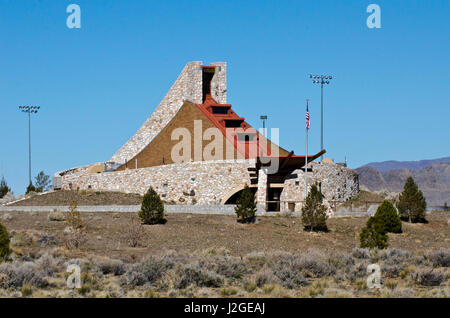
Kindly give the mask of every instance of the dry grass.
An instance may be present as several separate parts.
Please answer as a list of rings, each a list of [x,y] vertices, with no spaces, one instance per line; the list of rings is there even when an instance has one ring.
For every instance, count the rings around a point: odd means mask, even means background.
[[[183,297],[187,296],[206,297],[440,297],[449,297],[449,254],[450,228],[446,211],[429,214],[429,224],[403,224],[403,234],[389,234],[389,250],[372,252],[358,248],[358,235],[367,218],[333,218],[328,221],[329,233],[313,233],[305,232],[297,217],[259,217],[257,224],[239,224],[233,216],[169,214],[165,225],[142,226],[143,235],[138,246],[131,249],[123,237],[123,231],[137,215],[130,213],[82,213],[86,241],[77,248],[68,249],[63,246],[69,235],[64,232],[66,223],[49,221],[47,213],[11,213],[12,218],[3,222],[12,236],[15,263],[0,264],[0,296],[9,297],[22,291],[30,297]],[[83,266],[83,284],[80,290],[67,290],[65,267],[70,262]],[[367,266],[371,263],[379,263],[382,269],[382,291],[366,289]]]
[[[359,243],[358,235],[367,220],[363,217],[332,218],[328,220],[329,233],[310,233],[304,231],[299,218],[289,217],[258,217],[258,224],[239,224],[234,216],[212,215],[167,214],[167,224],[143,226],[138,247],[130,248],[123,233],[137,215],[133,213],[80,213],[86,225],[85,232],[86,241],[81,247],[82,251],[113,257],[141,257],[148,254],[154,254],[164,250],[173,250],[181,252],[193,252],[200,250],[226,248],[232,255],[243,255],[253,252],[271,252],[278,251],[295,252],[315,248],[328,253],[335,251],[351,252]],[[450,215],[446,212],[435,212],[427,216],[429,224],[412,224],[403,222],[403,234],[389,234],[389,247],[406,250],[412,252],[429,252],[450,246],[450,226],[446,223]],[[14,212],[11,220],[3,221],[9,232],[32,233],[40,240],[51,235],[58,242],[64,242],[68,235],[64,233],[66,223],[49,221],[47,217],[48,213],[36,213]],[[39,251],[41,244],[20,247],[24,251]]]

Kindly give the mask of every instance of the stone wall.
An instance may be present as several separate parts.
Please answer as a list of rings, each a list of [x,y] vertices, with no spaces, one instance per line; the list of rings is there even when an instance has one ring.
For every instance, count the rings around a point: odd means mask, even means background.
[[[194,202],[201,204],[220,204],[221,200],[233,189],[245,184],[251,184],[247,168],[250,164],[248,160],[224,160],[222,161],[212,161],[192,162],[120,171],[99,173],[73,173],[65,175],[61,180],[62,190],[78,189],[82,190],[115,191],[144,194],[151,185],[158,192],[165,201],[176,204],[190,204]]]
[[[211,84],[211,96],[217,103],[222,104],[227,104],[227,93],[226,70],[226,62],[217,62],[210,65],[216,66],[215,73],[212,79]]]
[[[315,183],[319,184],[323,193],[326,205],[335,201],[344,202],[351,198],[359,192],[359,183],[356,171],[336,164],[323,164],[314,162],[308,165],[309,170],[307,175],[308,181],[308,192],[311,185]],[[281,201],[303,201],[305,197],[304,180],[304,170],[297,169],[292,173],[292,178],[285,180],[284,188],[281,194]],[[303,202],[296,202],[294,207],[295,211],[300,211],[303,205]],[[287,211],[289,207],[287,202],[281,205],[281,211]]]
[[[185,67],[169,91],[155,110],[138,131],[136,134],[131,137],[119,151],[111,157],[110,162],[124,163],[132,158],[136,155],[146,146],[150,143],[153,139],[169,122],[175,115],[186,100],[199,104],[202,104],[202,62],[189,62]],[[212,83],[214,84],[213,89],[213,94],[218,97],[218,102],[226,102],[226,63],[215,63],[211,65],[220,66],[220,73],[217,68]]]

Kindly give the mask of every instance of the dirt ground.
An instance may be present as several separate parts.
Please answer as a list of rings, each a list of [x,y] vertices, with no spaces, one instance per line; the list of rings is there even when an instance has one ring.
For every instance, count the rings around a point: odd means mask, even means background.
[[[143,237],[136,248],[128,247],[124,238],[132,218],[137,216],[133,213],[81,213],[83,221],[86,225],[85,241],[75,253],[93,253],[104,256],[136,259],[149,254],[158,254],[167,250],[182,252],[200,251],[210,248],[226,248],[233,256],[246,255],[251,252],[276,251],[300,252],[314,247],[323,251],[343,251],[348,252],[359,245],[359,232],[368,219],[364,217],[352,217],[332,218],[328,220],[329,233],[312,233],[304,231],[299,218],[291,217],[258,217],[256,224],[238,224],[234,216],[173,214],[166,215],[167,223],[160,225],[143,225]],[[429,224],[411,224],[403,222],[403,234],[389,234],[389,247],[422,253],[442,248],[450,248],[450,239],[449,212],[434,212],[428,215]],[[1,221],[11,234],[24,232],[36,233],[37,237],[54,236],[53,245],[59,246],[63,245],[67,235],[63,232],[67,225],[63,221],[48,221],[48,213],[4,212],[0,214]],[[24,244],[21,248],[25,254],[39,251],[43,246],[39,244]],[[11,218],[3,216],[7,213]]]

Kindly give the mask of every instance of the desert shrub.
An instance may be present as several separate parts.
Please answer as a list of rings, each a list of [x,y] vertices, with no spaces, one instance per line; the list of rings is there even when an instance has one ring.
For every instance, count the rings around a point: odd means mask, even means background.
[[[143,227],[141,223],[137,218],[133,216],[130,220],[130,222],[125,226],[124,231],[123,238],[126,242],[129,247],[134,247],[138,246],[140,242],[143,235]]]
[[[238,289],[232,288],[225,288],[227,287],[220,289],[220,293],[221,295],[226,297],[227,296],[236,295],[238,291],[236,290]]]
[[[220,275],[231,278],[241,278],[244,274],[248,273],[248,265],[240,259],[236,259],[227,257],[208,257],[199,261],[199,265],[203,268],[214,271]]]
[[[411,298],[415,297],[415,293],[414,290],[408,287],[396,287],[391,295],[392,298]]]
[[[434,267],[449,267],[450,265],[450,251],[441,249],[441,250],[430,252],[427,256],[427,258],[431,263]]]
[[[352,251],[352,256],[358,259],[370,259],[370,252],[368,248],[354,248]]]
[[[248,292],[253,292],[257,287],[257,285],[255,281],[251,281],[245,280],[247,281],[244,281],[243,285],[244,289]]]
[[[255,278],[255,282],[258,287],[261,287],[268,284],[277,284],[281,281],[275,276],[273,271],[267,268],[265,268],[256,273]]]
[[[21,289],[22,296],[25,297],[31,296],[33,291],[32,286],[25,284],[24,284]]]
[[[395,208],[391,202],[385,199],[379,207],[378,207],[374,216],[375,218],[379,219],[379,221],[383,223],[387,232],[394,233],[402,233],[402,225],[401,220]]]
[[[117,276],[124,274],[126,270],[126,266],[125,265],[121,260],[113,259],[104,259],[98,262],[98,266],[100,270],[103,274],[113,274]]]
[[[84,230],[82,229],[77,229],[72,231],[66,235],[64,243],[66,248],[69,249],[77,249],[81,247],[87,240],[86,234]]]
[[[224,281],[222,277],[216,273],[212,271],[205,270],[197,265],[189,264],[184,266],[179,267],[176,272],[177,274],[177,278],[175,282],[175,287],[179,289],[183,289],[191,285],[194,285],[200,287],[221,287]]]
[[[9,235],[5,227],[0,222],[0,263],[8,258],[11,253]]]
[[[365,226],[362,230],[360,234],[360,248],[377,248],[382,249],[387,248],[388,244],[388,236],[387,236],[384,224],[378,219],[374,217],[370,217]]]
[[[328,231],[326,223],[327,218],[326,211],[326,207],[322,204],[323,200],[322,195],[315,183],[311,188],[311,189],[307,196],[306,200],[305,205],[302,209],[302,213],[301,217],[305,230],[314,231]]]
[[[422,192],[418,188],[412,177],[408,177],[408,178],[404,186],[404,190],[399,196],[399,201],[397,205],[401,218],[406,221],[415,223],[418,222],[426,222],[425,215],[426,217],[426,201]]]
[[[160,297],[159,293],[158,293],[151,289],[145,291],[143,297],[146,298],[158,298]]]
[[[31,262],[25,262],[23,263],[4,263],[0,264],[0,273],[4,274],[8,276],[8,281],[3,285],[7,288],[21,288],[24,284],[40,288],[47,286],[47,282],[45,279],[45,273],[38,268],[40,267],[36,264]]]
[[[32,183],[31,180],[30,182],[27,188],[26,187],[26,192],[24,193],[28,194],[32,192],[37,192],[35,187]]]
[[[304,295],[307,297],[313,297],[313,298],[324,294],[326,286],[327,287],[328,287],[327,283],[324,281],[316,280],[318,281],[314,281],[312,285],[308,288]]]
[[[66,219],[65,217],[66,224],[75,230],[83,228],[84,225],[81,217],[81,213],[77,210],[78,206],[78,204],[76,201],[72,201],[69,206],[69,210],[66,214]]]
[[[387,249],[385,254],[382,257],[383,260],[385,264],[396,265],[401,264],[408,260],[410,257],[411,259],[411,253],[407,251],[398,249]]]
[[[381,270],[384,275],[388,277],[393,278],[399,277],[401,273],[405,270],[406,266],[405,264],[394,264],[390,265],[385,265],[381,267]]]
[[[307,252],[295,257],[293,267],[294,269],[302,271],[306,277],[320,277],[332,275],[336,272],[336,268],[334,264],[330,263],[328,257],[321,252],[316,250],[308,250]]]
[[[235,214],[236,212],[238,222],[245,223],[252,223],[255,221],[255,217],[257,209],[255,199],[255,195],[246,183],[240,197],[238,198],[237,203],[235,207]]]
[[[57,211],[53,211],[48,214],[47,219],[50,221],[65,221],[66,219],[66,215],[62,212]]]
[[[414,279],[420,284],[424,286],[439,286],[447,279],[447,275],[444,272],[432,269],[422,269],[413,275]]]
[[[166,258],[151,256],[132,266],[125,274],[126,283],[132,287],[137,286],[141,286],[145,284],[154,284],[170,269],[174,266],[174,263]]]
[[[290,289],[296,288],[300,286],[305,286],[309,283],[308,282],[305,278],[299,271],[295,271],[287,269],[283,269],[274,273],[276,277],[280,280],[283,287]]]
[[[274,254],[269,262],[269,266],[273,271],[275,273],[285,270],[289,270],[295,272],[301,272],[306,277],[321,277],[331,275],[336,272],[336,268],[333,264],[329,262],[327,257],[318,251],[313,250],[309,250],[301,255],[297,255],[288,253],[280,253]]]
[[[382,272],[388,277],[394,278],[399,276],[405,269],[408,264],[411,257],[411,254],[407,251],[396,249],[388,249],[384,255],[380,258],[383,260],[383,264],[381,267]]]
[[[139,216],[141,220],[144,224],[158,224],[163,223],[164,219],[164,204],[160,197],[151,186],[145,195],[144,195],[140,211],[139,212]]]
[[[36,265],[38,265],[40,269],[45,275],[46,276],[51,276],[60,269],[60,260],[59,260],[53,256],[50,252],[47,251],[39,257],[36,261]]]
[[[346,268],[346,275],[347,279],[351,282],[354,282],[361,278],[363,278],[367,277],[367,268],[368,264],[364,260],[363,262],[355,264],[356,265]]]
[[[7,193],[11,191],[11,190],[8,186],[6,182],[6,181],[2,175],[2,179],[0,181],[0,199],[4,197]]]
[[[337,253],[332,253],[330,257],[328,258],[328,262],[337,269],[340,268],[346,268],[355,264],[355,262],[351,255],[347,254]]]
[[[79,288],[77,290],[79,294],[84,296],[84,295],[88,294],[91,290],[92,289],[91,285],[87,284],[84,284]]]

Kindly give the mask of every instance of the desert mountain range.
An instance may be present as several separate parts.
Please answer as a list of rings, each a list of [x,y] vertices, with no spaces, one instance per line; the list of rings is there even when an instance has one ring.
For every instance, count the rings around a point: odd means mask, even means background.
[[[407,177],[412,176],[425,196],[429,206],[441,206],[446,202],[450,205],[450,157],[437,159],[414,161],[395,161],[373,162],[356,169],[359,175],[360,185],[366,187],[371,191],[376,191],[387,190],[391,192],[401,192]]]

